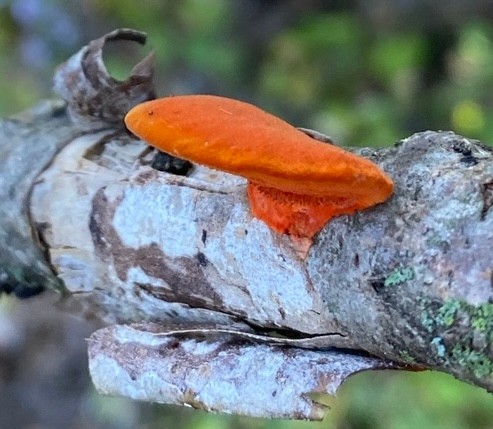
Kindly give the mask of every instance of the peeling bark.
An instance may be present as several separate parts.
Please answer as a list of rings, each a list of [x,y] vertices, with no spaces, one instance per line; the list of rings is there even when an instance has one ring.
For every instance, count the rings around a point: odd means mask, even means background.
[[[209,335],[202,338],[181,338],[174,336],[156,336],[163,330],[163,326],[114,326],[97,331],[90,339],[89,357],[91,377],[103,394],[122,395],[122,380],[125,380],[125,395],[133,399],[190,406],[204,410],[273,418],[322,419],[328,407],[317,401],[317,394],[335,394],[339,386],[349,375],[363,370],[393,367],[390,363],[375,358],[346,354],[342,363],[340,353],[332,351],[303,350],[297,348],[275,347],[266,344],[250,343],[233,336],[221,335],[215,338]],[[135,356],[143,357],[136,361]]]
[[[4,245],[0,254],[4,282],[21,287],[31,275],[34,283],[48,287],[61,284],[68,293],[64,303],[73,311],[118,324],[145,323],[139,327],[114,326],[95,333],[89,342],[91,371],[98,388],[105,392],[123,394],[145,400],[184,403],[209,409],[267,416],[319,418],[321,410],[305,398],[322,370],[332,380],[336,371],[319,363],[325,358],[342,366],[336,382],[323,384],[317,391],[333,392],[346,375],[365,368],[405,366],[431,368],[450,373],[461,379],[493,391],[493,154],[490,147],[447,131],[417,133],[388,149],[359,149],[354,151],[378,163],[395,181],[395,193],[388,202],[352,216],[341,216],[325,226],[304,261],[296,254],[288,237],[275,233],[249,213],[243,179],[197,166],[180,168],[172,172],[153,169],[154,150],[128,135],[120,123],[131,102],[118,96],[122,83],[109,81],[104,67],[87,67],[87,61],[99,63],[103,41],[91,54],[78,55],[57,72],[69,107],[53,104],[41,111],[33,111],[24,119],[0,121],[2,152],[1,177],[9,185],[2,188],[0,232]],[[296,387],[289,410],[279,401],[276,409],[264,408],[252,398],[249,409],[243,407],[244,395],[233,405],[226,397],[204,400],[188,381],[196,366],[208,372],[208,383],[223,379],[246,355],[281,360],[283,365],[293,365],[283,383]],[[176,397],[140,383],[139,376],[156,372],[161,363],[171,373],[159,368],[159,379],[164,383],[176,382]],[[116,93],[112,109],[96,106],[100,78]],[[215,358],[229,357],[216,367],[210,366],[207,359],[193,361],[205,344],[196,338],[206,339]],[[126,356],[139,349],[131,364],[144,370],[135,380],[129,379]],[[151,90],[131,92],[128,81],[124,91],[134,94],[133,103],[153,95]],[[265,377],[265,395],[274,390],[273,371]],[[261,383],[245,369],[241,376],[245,383]],[[315,363],[308,373],[300,367],[310,355]],[[187,345],[194,351],[189,361],[180,358]],[[181,332],[169,332],[169,324],[181,323]],[[111,380],[104,376],[109,367],[115,371]],[[76,73],[83,59],[85,73]],[[301,383],[295,374],[304,373]],[[155,336],[155,330],[169,333]]]

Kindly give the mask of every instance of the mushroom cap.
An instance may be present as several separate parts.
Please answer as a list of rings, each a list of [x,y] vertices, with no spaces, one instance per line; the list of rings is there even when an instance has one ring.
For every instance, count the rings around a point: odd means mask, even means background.
[[[368,206],[384,201],[392,193],[393,181],[376,165],[370,161],[332,145],[315,140],[286,122],[248,103],[222,97],[206,95],[171,96],[138,104],[125,117],[126,126],[136,135],[158,149],[183,159],[241,176],[257,184],[296,194],[324,197],[334,196],[346,197],[350,195],[360,199]]]

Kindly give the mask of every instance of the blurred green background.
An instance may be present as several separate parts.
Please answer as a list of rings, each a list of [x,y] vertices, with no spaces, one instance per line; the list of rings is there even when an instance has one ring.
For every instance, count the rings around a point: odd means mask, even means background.
[[[455,1],[407,0],[384,1],[258,0],[139,0],[83,0],[75,2],[40,0],[0,1],[0,116],[7,116],[30,106],[42,98],[51,97],[51,78],[54,67],[89,41],[117,27],[131,27],[149,33],[148,47],[139,50],[116,44],[106,55],[107,66],[115,77],[124,78],[135,62],[151,49],[157,51],[156,80],[159,94],[212,93],[250,101],[296,125],[316,129],[332,136],[335,141],[348,146],[386,146],[415,132],[430,129],[450,130],[491,143],[493,138],[493,3],[488,0]],[[78,389],[69,415],[55,424],[46,416],[57,412],[56,403],[51,410],[27,410],[24,417],[32,415],[32,419],[11,427],[118,428],[220,428],[292,429],[303,428],[493,428],[493,396],[441,374],[425,373],[375,372],[356,375],[346,383],[323,423],[273,421],[216,415],[173,407],[133,403],[124,399],[102,398],[93,391],[88,381],[84,354],[82,350],[71,362],[79,362],[76,381],[65,389]],[[1,397],[0,417],[13,411]],[[18,304],[4,299],[1,304],[8,313]],[[6,391],[4,371],[0,371],[0,393]],[[24,407],[22,398],[11,406]]]
[[[493,141],[493,23],[493,6],[490,0],[444,2],[427,0],[372,1],[268,0],[185,0],[179,1],[87,0],[75,2],[40,0],[0,1],[0,114],[4,115],[15,112],[50,94],[50,80],[54,67],[88,41],[116,27],[125,26],[147,31],[150,45],[157,52],[157,81],[160,95],[188,93],[214,93],[250,101],[298,125],[318,129],[345,145],[387,145],[414,132],[427,129],[451,130],[487,141]],[[127,48],[113,51],[107,59],[114,76],[124,77],[137,56]]]

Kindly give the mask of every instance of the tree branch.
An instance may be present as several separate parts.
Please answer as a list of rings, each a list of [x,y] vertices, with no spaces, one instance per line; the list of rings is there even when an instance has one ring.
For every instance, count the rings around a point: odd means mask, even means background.
[[[127,134],[119,124],[131,103],[123,97],[116,97],[108,119],[82,91],[69,92],[71,85],[84,86],[82,81],[63,80],[64,66],[60,70],[71,113],[52,105],[42,112],[32,111],[26,121],[10,120],[0,122],[0,138],[4,149],[1,174],[15,198],[0,201],[0,230],[5,238],[0,256],[7,283],[19,286],[31,275],[48,288],[61,282],[68,293],[64,303],[75,312],[99,317],[109,323],[142,323],[131,327],[114,326],[95,333],[89,342],[92,377],[100,390],[146,400],[185,403],[204,408],[257,415],[308,418],[320,417],[320,408],[304,394],[313,391],[332,393],[345,376],[364,368],[406,366],[432,368],[450,373],[461,379],[493,391],[493,208],[493,158],[491,148],[449,132],[426,132],[413,135],[389,149],[361,149],[354,151],[378,163],[395,180],[395,193],[388,202],[352,216],[342,216],[327,224],[303,261],[292,248],[289,238],[275,233],[249,213],[243,179],[196,166],[184,177],[152,169],[153,150]],[[293,388],[291,399],[260,405],[281,386]],[[208,390],[215,381],[238,394],[235,405],[228,398],[230,393]],[[267,368],[263,379],[252,358],[278,362]],[[77,79],[107,79],[105,69],[84,67],[97,72],[95,77],[76,74]],[[32,249],[28,259],[19,256],[22,249]],[[72,70],[82,66],[78,61],[67,62]],[[198,377],[207,388],[197,390]],[[120,94],[123,85],[109,86]],[[74,116],[74,108],[83,105],[84,109]],[[94,61],[88,53],[78,59]],[[241,390],[256,384],[259,390]],[[328,350],[334,346],[352,350]],[[138,90],[133,102],[142,98]],[[330,379],[320,383],[323,373]],[[22,243],[8,237],[22,237]],[[168,324],[180,324],[178,331]],[[97,54],[105,43],[98,43]]]

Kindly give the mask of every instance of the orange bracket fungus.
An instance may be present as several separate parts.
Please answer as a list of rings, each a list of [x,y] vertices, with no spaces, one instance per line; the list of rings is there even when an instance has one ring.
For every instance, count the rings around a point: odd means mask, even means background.
[[[309,247],[312,237],[333,217],[358,211],[385,201],[393,191],[393,182],[380,168],[370,161],[332,145],[318,141],[280,119],[250,104],[222,97],[205,95],[190,95],[169,97],[146,102],[136,106],[125,116],[125,123],[132,132],[158,149],[180,158],[247,178],[248,182],[247,192],[253,215],[263,221],[276,232],[290,235],[298,245],[303,242]]]

